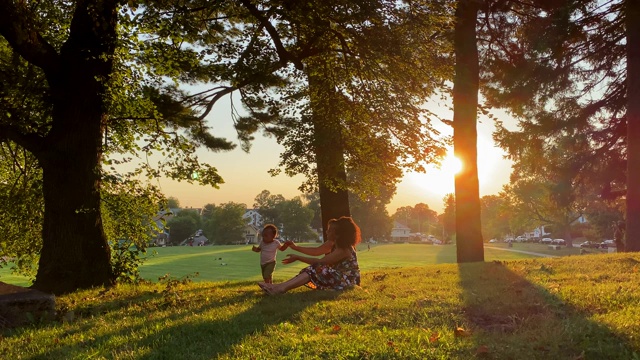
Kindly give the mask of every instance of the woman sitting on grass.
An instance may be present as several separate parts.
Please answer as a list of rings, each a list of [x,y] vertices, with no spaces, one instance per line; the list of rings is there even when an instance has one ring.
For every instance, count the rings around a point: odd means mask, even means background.
[[[291,249],[310,256],[325,255],[321,258],[308,257],[290,253],[282,262],[288,264],[298,261],[310,264],[295,277],[285,282],[278,284],[270,284],[263,282],[258,283],[262,290],[271,295],[284,293],[292,289],[305,285],[314,289],[321,289],[340,290],[360,284],[360,274],[355,247],[360,241],[360,229],[350,217],[342,217],[338,219],[333,219],[328,222],[327,241],[317,247],[311,248],[299,246],[290,241],[286,243]]]

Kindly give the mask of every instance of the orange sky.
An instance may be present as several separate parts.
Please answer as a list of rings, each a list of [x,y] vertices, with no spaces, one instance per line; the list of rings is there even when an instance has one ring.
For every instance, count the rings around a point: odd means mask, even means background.
[[[249,154],[238,148],[230,152],[215,153],[199,151],[200,158],[218,169],[219,174],[224,178],[225,184],[220,185],[220,189],[182,183],[166,179],[159,179],[155,181],[166,195],[178,198],[182,207],[201,207],[209,203],[219,204],[228,202],[244,203],[251,208],[254,198],[263,190],[268,190],[273,194],[280,194],[289,199],[299,195],[298,187],[302,182],[302,177],[289,178],[283,174],[273,178],[268,174],[268,170],[277,166],[282,147],[276,143],[274,138],[257,137]],[[408,173],[398,187],[397,192],[388,207],[389,214],[393,214],[398,207],[416,204],[422,202],[438,212],[442,212],[444,195],[453,191],[453,171],[444,166],[442,170],[430,169],[428,174]],[[494,146],[491,136],[493,129],[492,120],[481,119],[478,128],[478,160],[481,196],[499,192],[504,184],[508,182],[511,169],[510,162],[502,158],[503,152]],[[223,102],[210,114],[209,123],[213,128],[214,135],[226,137],[230,140],[235,140],[235,134],[228,116],[228,102]],[[445,134],[451,134],[450,130],[444,127],[440,130]]]

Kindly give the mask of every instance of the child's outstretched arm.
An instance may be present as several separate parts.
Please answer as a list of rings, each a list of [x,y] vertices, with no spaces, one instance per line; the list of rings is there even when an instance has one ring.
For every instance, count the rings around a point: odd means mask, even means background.
[[[258,246],[254,246],[256,245],[252,246],[252,251],[256,252],[260,252],[261,250],[262,249]]]

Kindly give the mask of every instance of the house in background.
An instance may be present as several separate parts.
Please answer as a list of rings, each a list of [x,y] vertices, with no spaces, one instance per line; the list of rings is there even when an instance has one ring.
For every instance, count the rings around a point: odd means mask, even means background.
[[[170,244],[169,230],[165,229],[166,223],[178,213],[182,210],[179,208],[171,208],[168,210],[163,210],[158,212],[153,218],[157,228],[153,232],[151,240],[151,246],[165,246]]]
[[[245,239],[245,244],[255,244],[259,243],[260,239],[260,228],[255,226],[251,224],[247,224],[245,227],[244,231]]]
[[[410,233],[410,228],[405,225],[400,223],[394,220],[394,224],[391,233],[391,240],[395,242],[402,242],[409,241]]]
[[[257,209],[247,209],[244,215],[243,214],[243,219],[247,220],[248,224],[253,226],[256,228],[260,228],[263,226],[263,222],[262,217],[258,211]]]

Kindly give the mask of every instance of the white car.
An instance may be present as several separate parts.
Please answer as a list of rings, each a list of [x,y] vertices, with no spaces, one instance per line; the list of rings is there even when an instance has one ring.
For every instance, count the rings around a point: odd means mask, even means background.
[[[540,242],[544,244],[551,244],[553,243],[553,239],[549,238],[543,238]]]
[[[601,244],[601,248],[616,247],[614,240],[604,240]]]
[[[499,242],[495,239],[491,239],[490,241],[489,239],[489,243],[495,243]]]
[[[565,245],[565,240],[563,239],[553,239],[552,243],[556,245]]]

